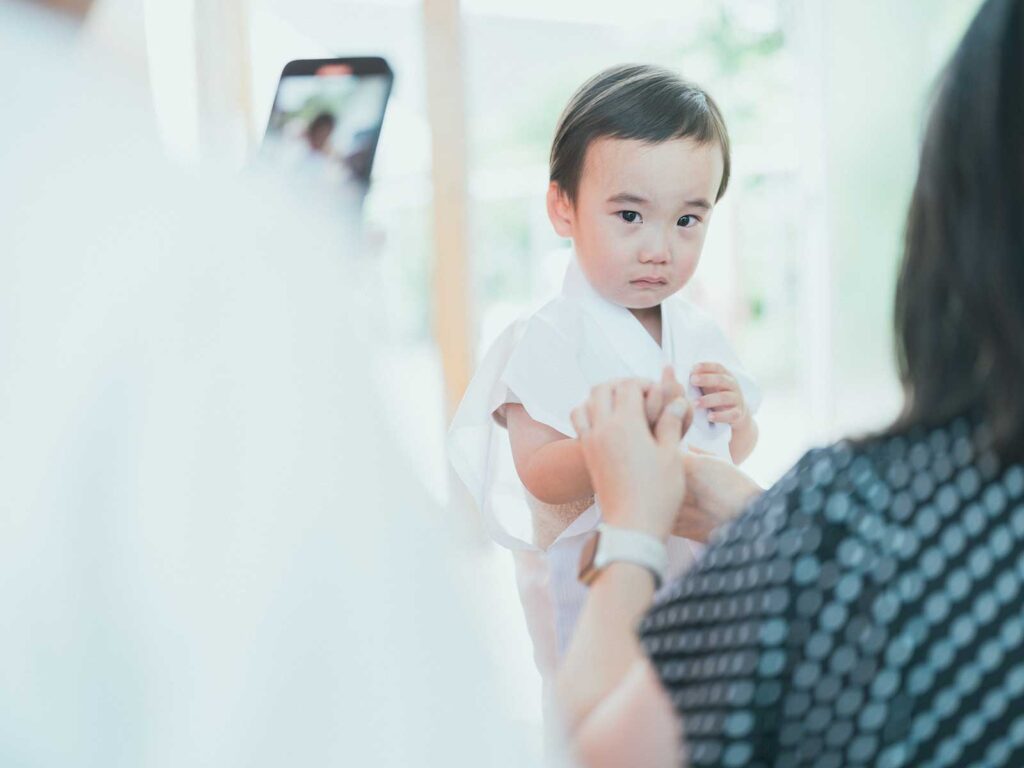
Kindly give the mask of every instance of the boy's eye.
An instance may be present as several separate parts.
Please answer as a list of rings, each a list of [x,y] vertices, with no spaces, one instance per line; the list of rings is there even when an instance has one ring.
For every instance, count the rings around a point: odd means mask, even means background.
[[[642,218],[639,212],[627,210],[617,212],[620,218],[628,223],[642,223]]]
[[[677,220],[677,225],[684,228],[689,228],[695,226],[700,220],[696,216],[690,215],[684,215]]]

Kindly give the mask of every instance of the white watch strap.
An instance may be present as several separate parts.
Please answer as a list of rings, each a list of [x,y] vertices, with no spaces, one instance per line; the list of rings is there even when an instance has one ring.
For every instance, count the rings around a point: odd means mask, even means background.
[[[594,566],[598,571],[613,562],[629,562],[647,568],[655,577],[657,588],[664,582],[668,566],[668,553],[665,543],[653,535],[639,531],[614,527],[601,523],[598,528],[600,534],[597,550],[594,557]]]

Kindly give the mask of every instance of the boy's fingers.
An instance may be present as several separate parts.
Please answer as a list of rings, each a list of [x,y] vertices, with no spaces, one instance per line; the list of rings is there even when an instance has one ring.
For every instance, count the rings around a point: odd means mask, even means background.
[[[655,436],[659,444],[665,446],[677,446],[688,426],[690,413],[690,406],[684,398],[675,398],[663,411],[655,427]]]
[[[692,370],[693,373],[728,373],[727,369],[721,364],[713,362],[703,362],[695,365]]]
[[[592,424],[599,419],[603,418],[611,413],[613,401],[613,384],[609,383],[605,383],[594,387],[586,403],[586,414],[588,418],[588,422]]]
[[[653,386],[645,393],[645,414],[649,425],[655,424],[665,404],[664,389],[660,386]]]
[[[637,390],[643,395],[653,386],[653,382],[648,379],[633,377],[622,377],[606,382],[611,389],[612,395],[612,406],[614,407],[618,391],[628,386]]]
[[[587,417],[585,406],[580,406],[572,410],[570,416],[572,424],[578,436],[583,437],[589,430],[590,426]]]
[[[707,394],[703,395],[697,402],[697,406],[709,409],[713,409],[727,407],[733,407],[738,405],[738,398],[735,393],[729,391]]]
[[[681,431],[680,440],[686,435],[692,425],[694,419],[695,411],[691,403],[683,398],[686,403],[686,413],[683,420]]]
[[[708,456],[715,455],[711,452],[692,445],[687,446],[687,450],[691,453],[702,456]]]
[[[740,415],[740,410],[737,408],[730,408],[725,410],[716,411],[709,413],[708,417],[710,421],[725,423],[731,423],[738,420]]]
[[[613,388],[614,406],[615,411],[636,412],[642,412],[644,408],[643,390],[641,381],[634,379],[617,381]]]
[[[693,385],[705,390],[710,390],[715,391],[725,389],[731,389],[735,388],[735,380],[729,374],[715,373],[693,374],[690,380]]]
[[[670,401],[676,397],[683,396],[685,391],[683,385],[678,380],[672,367],[667,365],[662,371],[661,387],[663,390],[665,401]]]

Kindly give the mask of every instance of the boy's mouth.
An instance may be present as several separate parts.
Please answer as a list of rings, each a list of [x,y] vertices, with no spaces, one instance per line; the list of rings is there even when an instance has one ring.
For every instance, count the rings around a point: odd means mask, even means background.
[[[655,287],[664,285],[668,282],[666,278],[654,276],[647,277],[642,277],[630,281],[630,283],[639,287]]]

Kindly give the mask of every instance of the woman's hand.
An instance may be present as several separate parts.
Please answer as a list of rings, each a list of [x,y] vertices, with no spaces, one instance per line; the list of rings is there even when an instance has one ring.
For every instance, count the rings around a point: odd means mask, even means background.
[[[650,385],[638,380],[622,380],[595,387],[586,403],[572,411],[572,421],[581,442],[586,463],[606,522],[614,526],[640,530],[664,539],[671,532],[685,495],[685,478],[683,457],[679,444],[692,419],[692,412],[686,399],[674,397],[662,411],[651,432],[645,408],[645,393],[650,392]]]
[[[698,541],[707,541],[714,529],[736,517],[751,501],[763,492],[762,488],[735,466],[716,457],[692,449],[683,458],[686,481],[686,491],[685,498],[672,530],[672,534]]]
[[[715,528],[733,519],[763,490],[745,474],[733,465],[692,447],[683,457],[686,481],[685,498],[672,529],[672,534],[698,541],[706,541]],[[645,406],[648,419],[653,425],[660,415],[663,404],[683,395],[683,387],[676,379],[671,368],[666,367],[660,383],[649,387],[645,392]]]
[[[682,384],[677,381],[672,366],[666,366],[663,370],[660,382],[643,381],[642,386],[644,397],[644,407],[647,420],[652,432],[666,405],[678,398],[685,398],[685,390]]]

